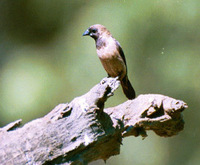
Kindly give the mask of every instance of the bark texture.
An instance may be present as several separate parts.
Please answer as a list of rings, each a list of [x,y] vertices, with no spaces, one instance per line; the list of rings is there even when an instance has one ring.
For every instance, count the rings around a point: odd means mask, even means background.
[[[183,101],[174,99],[164,95],[153,94],[139,95],[136,99],[127,101],[115,107],[104,109],[104,105],[106,101],[120,85],[119,81],[115,78],[104,78],[100,83],[95,86],[87,93],[82,96],[76,98],[69,103],[61,104],[57,106],[48,114],[42,118],[37,119],[30,122],[21,127],[19,127],[21,120],[11,123],[0,129],[0,161],[2,165],[8,165],[12,164],[19,165],[25,164],[30,165],[34,164],[39,165],[60,164],[85,165],[92,161],[99,159],[107,160],[110,156],[119,154],[122,139],[128,136],[138,136],[147,137],[147,130],[152,130],[159,136],[167,137],[175,135],[184,129],[184,121],[181,112],[188,106]]]

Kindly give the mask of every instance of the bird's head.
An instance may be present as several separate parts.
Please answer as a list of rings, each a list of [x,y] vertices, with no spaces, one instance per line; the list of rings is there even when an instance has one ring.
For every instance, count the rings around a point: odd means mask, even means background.
[[[106,28],[106,27],[100,24],[96,24],[91,26],[83,33],[83,36],[89,36],[96,40],[100,37],[101,37],[105,35],[110,35],[110,33]]]

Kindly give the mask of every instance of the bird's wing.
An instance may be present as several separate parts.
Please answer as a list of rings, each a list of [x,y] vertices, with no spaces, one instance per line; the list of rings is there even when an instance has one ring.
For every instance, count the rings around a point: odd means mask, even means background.
[[[122,48],[121,47],[120,43],[116,40],[117,48],[120,54],[120,55],[122,58],[126,66],[126,61],[124,53]]]

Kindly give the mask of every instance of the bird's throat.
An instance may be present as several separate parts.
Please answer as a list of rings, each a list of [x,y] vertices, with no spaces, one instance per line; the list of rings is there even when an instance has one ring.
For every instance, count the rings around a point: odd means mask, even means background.
[[[97,50],[101,49],[106,46],[106,44],[105,40],[101,39],[103,38],[98,38],[96,41],[96,48]]]

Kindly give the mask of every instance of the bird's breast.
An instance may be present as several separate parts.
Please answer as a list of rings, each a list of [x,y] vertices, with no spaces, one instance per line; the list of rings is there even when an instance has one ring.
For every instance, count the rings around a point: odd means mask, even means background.
[[[111,59],[116,57],[117,53],[117,49],[116,45],[114,41],[110,39],[111,40],[107,40],[103,45],[105,46],[101,46],[98,50],[97,48],[97,54],[100,59]]]
[[[97,49],[97,53],[100,60],[104,68],[107,72],[109,76],[114,77],[121,76],[119,77],[124,77],[126,74],[126,67],[122,57],[117,49],[117,45],[114,43],[110,43],[100,49]]]

